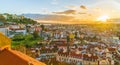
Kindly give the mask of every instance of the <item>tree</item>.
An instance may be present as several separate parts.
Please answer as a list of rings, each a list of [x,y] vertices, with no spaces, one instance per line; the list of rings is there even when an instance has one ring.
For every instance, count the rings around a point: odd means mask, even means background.
[[[25,40],[32,40],[33,39],[33,35],[32,34],[28,34],[26,35],[25,36]]]
[[[34,39],[38,38],[39,36],[39,32],[38,31],[34,31],[33,34]]]
[[[0,15],[0,21],[2,22],[6,22],[5,18],[1,13]]]
[[[44,29],[45,29],[44,25],[41,25],[42,30],[41,31],[41,35],[40,36],[42,37]]]
[[[15,35],[12,39],[14,41],[21,41],[25,39],[24,35],[20,34]]]
[[[0,21],[3,21],[3,22],[7,21],[10,22],[8,21],[12,22],[25,24],[36,24],[38,22],[36,21],[35,21],[29,18],[25,18],[24,16],[18,16],[16,15],[17,18],[12,17],[14,16],[14,15],[6,13],[3,15],[6,15],[8,17],[5,21],[5,18],[3,18],[4,16],[3,17],[1,13],[0,17]],[[3,20],[1,20],[1,19],[2,19]]]
[[[45,29],[44,25],[41,25],[42,30],[44,30]]]

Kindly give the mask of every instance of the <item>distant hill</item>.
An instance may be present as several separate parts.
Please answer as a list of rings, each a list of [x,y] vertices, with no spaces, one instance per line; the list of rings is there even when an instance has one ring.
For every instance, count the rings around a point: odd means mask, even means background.
[[[36,21],[31,19],[32,18],[27,18],[21,15],[12,14],[4,13],[5,14],[0,14],[0,21],[3,22],[12,22],[25,24],[33,24],[38,23]]]
[[[28,18],[31,18],[37,20],[53,20],[57,19],[57,21],[61,19],[63,19],[68,18],[73,16],[67,16],[61,15],[57,15],[45,14],[22,14],[22,16],[24,16]]]
[[[22,16],[24,16],[28,18],[37,19],[47,17],[49,15],[37,14],[22,14]]]

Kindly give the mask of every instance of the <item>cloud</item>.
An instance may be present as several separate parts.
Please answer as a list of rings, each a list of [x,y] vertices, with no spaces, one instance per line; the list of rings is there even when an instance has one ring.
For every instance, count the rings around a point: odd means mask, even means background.
[[[88,16],[92,16],[92,14],[88,14]]]
[[[72,9],[74,10],[75,9],[79,7],[72,5],[68,5],[70,6],[65,6],[65,8]]]
[[[87,9],[86,6],[82,5],[79,7],[82,9]]]
[[[54,12],[52,13],[59,14],[75,14],[76,12],[76,10],[65,10],[67,11],[59,12]]]
[[[49,11],[48,10],[47,8],[41,8],[41,11],[45,13]]]
[[[53,2],[50,4],[56,5],[59,3],[57,2]]]
[[[82,12],[77,13],[80,14],[86,14],[88,13]]]
[[[53,0],[51,3],[51,4],[56,5],[58,5],[58,3],[59,5],[58,0]]]
[[[67,23],[71,24],[79,22],[82,23],[73,16],[69,16],[61,15],[45,15],[47,16],[36,18],[38,19],[34,19],[38,21],[38,22],[49,23],[58,23],[69,24]]]
[[[65,23],[70,24],[79,23],[77,24],[81,23],[79,24],[84,23],[90,23],[85,20],[87,19],[88,21],[87,17],[82,18],[84,17],[78,17],[76,18],[75,16],[71,16],[61,15],[45,15],[47,16],[37,18],[36,20],[47,21],[48,23],[52,23],[50,22],[55,23],[59,23],[57,22],[61,23]]]
[[[71,21],[69,20],[74,19],[74,17],[72,16],[58,15],[45,15],[45,16],[37,18],[37,20],[41,20],[52,21]]]

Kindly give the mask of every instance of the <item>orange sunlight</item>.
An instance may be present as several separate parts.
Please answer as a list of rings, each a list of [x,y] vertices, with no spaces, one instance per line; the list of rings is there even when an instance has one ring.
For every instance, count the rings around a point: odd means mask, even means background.
[[[107,15],[103,15],[99,17],[98,16],[97,21],[103,22],[107,22],[108,18],[109,19],[111,18]]]

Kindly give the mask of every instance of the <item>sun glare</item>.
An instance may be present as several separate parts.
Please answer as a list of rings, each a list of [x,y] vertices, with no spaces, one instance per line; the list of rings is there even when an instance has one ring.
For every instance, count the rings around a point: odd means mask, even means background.
[[[104,15],[99,17],[98,16],[97,21],[106,22],[110,17],[108,15]]]

